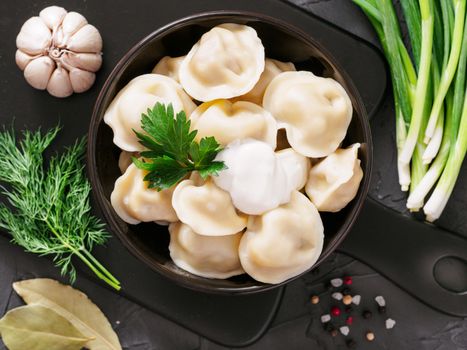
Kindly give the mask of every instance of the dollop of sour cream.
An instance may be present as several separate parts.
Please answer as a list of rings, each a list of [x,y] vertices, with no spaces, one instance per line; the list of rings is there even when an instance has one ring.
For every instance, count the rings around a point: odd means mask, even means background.
[[[227,147],[216,156],[216,160],[223,161],[229,169],[221,171],[218,176],[214,176],[213,179],[217,186],[230,193],[234,206],[239,210],[247,214],[254,215],[259,215],[280,205],[289,202],[291,194],[296,186],[296,180],[289,178],[285,164],[281,159],[267,143],[261,141],[250,139],[232,141]]]

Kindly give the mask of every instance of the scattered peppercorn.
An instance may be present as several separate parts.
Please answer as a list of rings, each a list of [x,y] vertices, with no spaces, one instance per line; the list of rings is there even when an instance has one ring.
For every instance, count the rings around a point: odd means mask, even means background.
[[[385,322],[386,329],[391,329],[395,326],[396,322],[396,321],[390,318],[388,318]]]
[[[353,307],[350,305],[345,307],[345,312],[348,313],[352,313],[353,311]]]
[[[336,317],[340,316],[341,312],[341,311],[337,306],[333,306],[331,309],[331,315],[335,316]]]
[[[336,288],[341,287],[343,283],[343,280],[340,278],[335,278],[330,281],[331,285]]]
[[[361,296],[359,295],[354,295],[352,298],[352,303],[353,303],[358,306],[360,304],[361,300]]]
[[[346,320],[346,324],[349,325],[349,326],[353,324],[353,318],[352,316],[348,316]]]
[[[371,319],[372,315],[372,314],[369,310],[365,310],[362,315],[364,319]]]
[[[386,306],[386,302],[383,296],[379,296],[375,297],[375,300],[378,305],[382,307]]]
[[[371,342],[372,341],[375,339],[375,336],[373,332],[369,331],[366,334],[366,339]]]
[[[385,314],[386,312],[386,307],[384,306],[379,306],[378,308],[378,312],[382,314]]]
[[[342,292],[343,295],[350,295],[351,293],[351,292],[350,288],[347,287],[343,289]]]
[[[346,341],[346,343],[347,347],[352,349],[356,348],[357,344],[355,341],[356,340],[350,339]]]
[[[344,277],[343,283],[346,285],[351,285],[352,283],[352,278],[349,276],[345,276],[347,277]]]
[[[332,323],[328,322],[329,323],[326,323],[324,327],[326,331],[331,332],[332,332],[333,329],[335,329],[334,325]]]
[[[331,330],[330,333],[332,337],[336,337],[338,334],[339,333],[337,329],[335,329],[335,328]]]
[[[345,295],[342,300],[343,304],[346,305],[350,305],[352,302],[352,296],[350,295]]]
[[[350,332],[350,328],[347,326],[343,326],[339,328],[339,331],[345,336],[347,336]]]
[[[320,299],[319,296],[315,295],[314,294],[311,298],[311,303],[315,305],[319,303]]]
[[[335,299],[339,301],[343,299],[343,297],[342,293],[336,292],[334,294],[333,292],[331,296],[334,300]]]

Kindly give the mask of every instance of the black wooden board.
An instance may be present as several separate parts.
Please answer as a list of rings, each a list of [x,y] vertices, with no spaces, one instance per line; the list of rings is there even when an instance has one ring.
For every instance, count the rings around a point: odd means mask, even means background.
[[[439,228],[431,224],[420,222],[386,207],[370,198],[368,198],[356,223],[348,237],[339,248],[339,250],[368,264],[424,303],[440,311],[451,315],[467,317],[467,240],[458,235]]]
[[[136,0],[129,3],[123,0],[113,1],[74,1],[58,1],[53,3],[82,13],[101,30],[104,41],[104,64],[95,85],[89,92],[62,100],[51,97],[45,92],[35,91],[26,84],[21,73],[14,63],[15,42],[14,38],[24,20],[37,14],[39,10],[48,5],[50,1],[37,1],[32,5],[26,1],[22,4],[4,1],[0,3],[1,28],[5,31],[0,34],[0,56],[8,58],[1,61],[0,74],[0,107],[2,111],[1,122],[8,125],[15,118],[15,129],[30,128],[34,129],[40,126],[45,129],[61,122],[63,130],[54,146],[57,150],[61,146],[70,144],[73,140],[86,133],[93,105],[100,87],[114,65],[132,45],[151,32],[173,20],[202,11],[222,9],[237,9],[261,12],[290,22],[308,32],[334,55],[353,79],[361,94],[370,113],[376,109],[386,89],[386,75],[381,57],[372,47],[332,25],[291,6],[276,0],[211,0],[195,1],[173,0],[169,2]],[[106,248],[96,248],[96,255],[120,280],[123,286],[122,295],[137,302],[186,327],[214,341],[230,346],[240,346],[254,341],[263,333],[273,318],[281,297],[281,289],[256,295],[231,297],[214,296],[195,292],[178,287],[150,270],[128,253],[118,240],[112,239]],[[81,276],[88,273],[83,269]]]

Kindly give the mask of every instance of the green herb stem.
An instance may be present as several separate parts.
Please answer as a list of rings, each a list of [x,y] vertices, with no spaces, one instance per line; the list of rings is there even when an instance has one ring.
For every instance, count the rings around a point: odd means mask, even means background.
[[[415,64],[416,68],[418,69],[420,61],[421,39],[421,16],[420,11],[417,0],[404,0],[400,2],[406,21]]]
[[[466,4],[466,0],[455,0],[455,9],[454,7],[455,14],[452,41],[448,62],[442,74],[440,85],[435,97],[431,113],[425,133],[425,143],[428,143],[434,134],[442,105],[446,95],[455,73],[459,59],[461,50],[461,46],[463,39]]]
[[[427,220],[431,222],[437,220],[440,216],[446,205],[453,190],[463,162],[467,149],[467,99],[464,99],[462,115],[457,139],[449,154],[445,167],[436,187],[429,199],[425,205],[424,210]]]
[[[396,38],[400,37],[400,33],[391,0],[382,0],[381,13],[381,24],[384,33],[386,52],[393,79],[394,90],[397,96],[402,112],[407,123],[410,121],[410,116],[412,113],[410,94],[406,93],[411,89],[408,86],[408,79],[400,52],[400,41]]]
[[[422,124],[425,101],[429,85],[429,81],[432,51],[433,29],[433,18],[431,8],[430,0],[420,0],[420,4],[422,23],[422,37],[421,52],[420,67],[419,71],[414,105],[406,142],[398,160],[403,164],[410,164],[411,158],[415,148]]]
[[[104,281],[108,284],[113,288],[120,291],[120,285],[119,281],[114,278],[108,271],[104,269],[107,273],[104,273],[81,253],[85,253],[88,257],[92,257],[94,261],[97,261],[87,250],[83,248],[79,250],[70,245],[68,242],[64,241],[61,235],[52,227],[48,221],[47,224],[51,232],[62,242],[63,246],[67,248],[71,253],[71,254],[76,256],[84,263],[93,271],[95,275]],[[110,279],[107,275],[111,275]],[[101,267],[103,266],[99,264]]]
[[[91,214],[89,199],[91,188],[85,176],[82,160],[85,148],[85,139],[66,149],[61,155],[53,155],[48,162],[48,167],[44,164],[43,153],[57,135],[59,127],[45,133],[24,131],[22,140],[17,142],[15,134],[11,131],[0,132],[0,180],[4,185],[1,192],[9,202],[9,206],[0,203],[0,226],[11,233],[13,242],[23,247],[26,251],[42,255],[52,256],[56,266],[61,268],[62,275],[68,274],[72,283],[76,278],[76,271],[72,262],[73,255],[80,259],[101,279],[117,290],[121,288],[118,280],[93,257],[90,252],[94,246],[104,244],[108,237],[101,222]]]

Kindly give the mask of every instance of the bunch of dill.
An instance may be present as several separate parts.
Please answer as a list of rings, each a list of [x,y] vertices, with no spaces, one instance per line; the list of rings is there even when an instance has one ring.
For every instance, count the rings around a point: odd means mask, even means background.
[[[12,236],[12,241],[28,251],[42,256],[47,255],[53,256],[54,264],[61,269],[62,276],[68,274],[72,283],[76,278],[76,271],[71,258],[75,256],[81,260],[101,279],[117,290],[121,288],[119,281],[92,256],[91,251],[94,246],[104,244],[108,237],[102,222],[92,214],[89,199],[91,188],[86,176],[82,160],[86,143],[84,138],[65,150],[61,155],[57,154],[51,157],[46,166],[43,153],[55,138],[60,128],[56,127],[45,133],[38,131],[23,131],[20,141],[12,130],[0,130],[0,193],[7,197],[5,203],[0,203],[0,227],[8,231]]]

